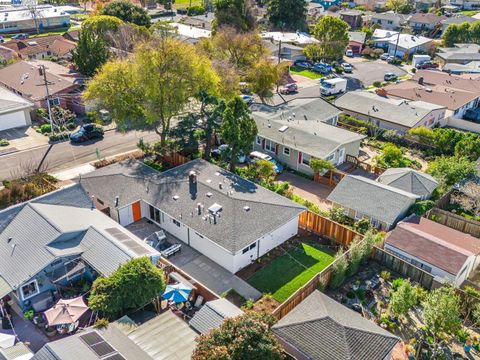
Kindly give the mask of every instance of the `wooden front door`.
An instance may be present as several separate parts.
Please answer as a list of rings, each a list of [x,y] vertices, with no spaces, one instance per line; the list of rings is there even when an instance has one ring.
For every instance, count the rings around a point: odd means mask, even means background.
[[[133,203],[132,205],[133,221],[136,222],[140,220],[141,218],[141,208],[140,201]]]

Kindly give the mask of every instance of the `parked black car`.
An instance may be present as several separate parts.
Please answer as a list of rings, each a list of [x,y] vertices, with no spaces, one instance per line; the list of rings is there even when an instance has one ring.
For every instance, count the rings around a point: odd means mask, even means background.
[[[466,121],[467,120],[475,122],[480,123],[480,108],[476,108],[476,109],[467,109],[463,117]]]
[[[102,128],[93,123],[82,125],[79,130],[74,133],[70,134],[70,141],[73,143],[81,143],[89,140],[96,139],[102,139],[104,136],[104,132]]]

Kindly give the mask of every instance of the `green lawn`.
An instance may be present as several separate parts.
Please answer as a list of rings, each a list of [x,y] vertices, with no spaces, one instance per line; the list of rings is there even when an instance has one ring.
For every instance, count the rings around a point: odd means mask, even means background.
[[[304,69],[293,67],[290,68],[290,73],[293,74],[299,75],[312,79],[318,79],[323,77],[323,75],[318,73],[311,70]]]
[[[191,1],[192,6],[197,5],[202,5],[202,1],[196,0],[179,0],[175,0],[174,5],[175,8],[182,8],[189,7],[190,5],[190,1]]]
[[[458,14],[461,14],[467,16],[473,16],[480,12],[480,10],[466,10],[462,11],[459,11]]]
[[[320,250],[306,243],[302,244],[294,248],[287,253],[277,258],[255,273],[248,279],[248,283],[263,293],[270,293],[277,301],[281,302],[285,301],[288,297],[305,284],[316,274],[325,268],[333,261],[334,255],[333,251],[328,251]]]

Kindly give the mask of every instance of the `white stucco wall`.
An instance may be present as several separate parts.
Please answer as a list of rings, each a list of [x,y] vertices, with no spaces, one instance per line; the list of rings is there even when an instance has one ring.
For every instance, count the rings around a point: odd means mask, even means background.
[[[131,204],[128,205],[122,208],[118,209],[119,218],[119,222],[122,226],[126,226],[134,222],[133,215],[132,207]]]
[[[189,233],[190,237],[190,246],[203,254],[224,268],[233,273],[235,272],[234,265],[234,255],[225,249],[221,247],[209,239],[191,229],[190,229]]]
[[[174,236],[188,244],[188,227],[181,222],[180,221],[180,226],[178,226],[173,222],[173,218],[167,214],[161,211],[161,227]]]

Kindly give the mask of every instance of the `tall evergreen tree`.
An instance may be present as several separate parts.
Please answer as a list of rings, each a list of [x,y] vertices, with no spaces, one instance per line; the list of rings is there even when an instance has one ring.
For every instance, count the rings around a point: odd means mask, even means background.
[[[306,29],[307,3],[305,0],[270,0],[268,3],[268,13],[267,13],[269,21],[273,26],[282,30],[290,30],[295,31],[299,30],[301,31]]]
[[[88,77],[92,77],[97,71],[109,58],[109,52],[105,41],[99,36],[87,31],[82,31],[80,34],[78,43],[76,47],[72,52],[72,58],[79,72]]]

